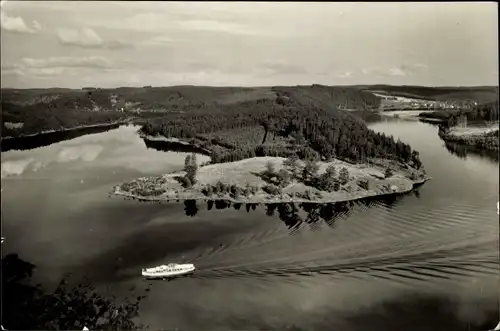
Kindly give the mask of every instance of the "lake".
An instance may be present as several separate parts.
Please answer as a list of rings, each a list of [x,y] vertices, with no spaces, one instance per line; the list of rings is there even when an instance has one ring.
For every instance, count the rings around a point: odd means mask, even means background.
[[[2,152],[2,234],[6,239],[2,245],[3,253],[16,252],[24,259],[37,265],[35,277],[47,284],[56,283],[64,273],[72,272],[75,279],[85,278],[102,291],[124,296],[152,284],[152,289],[142,304],[139,320],[155,329],[223,330],[232,329],[285,329],[295,325],[295,330],[469,330],[493,328],[498,323],[499,267],[499,219],[495,208],[499,197],[499,159],[455,151],[441,141],[435,125],[393,118],[385,118],[369,125],[372,129],[397,137],[419,151],[427,172],[433,179],[413,193],[389,199],[338,206],[297,206],[297,213],[289,206],[242,206],[142,203],[108,195],[114,185],[139,177],[181,170],[186,153],[161,151],[147,146],[136,134],[138,127],[124,126],[104,132],[90,134],[35,149]],[[140,278],[140,268],[168,262],[193,262],[199,270],[192,277],[166,281],[145,281]],[[199,155],[200,163],[207,158]]]

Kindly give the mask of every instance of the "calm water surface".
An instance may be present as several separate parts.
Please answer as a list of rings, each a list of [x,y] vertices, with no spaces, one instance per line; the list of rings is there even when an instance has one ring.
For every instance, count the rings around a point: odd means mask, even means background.
[[[7,238],[2,246],[3,254],[14,252],[37,265],[37,278],[55,283],[65,272],[72,272],[75,278],[87,278],[100,289],[124,296],[131,293],[130,288],[144,288],[150,283],[140,278],[140,268],[173,261],[194,262],[199,270],[193,277],[154,283],[148,297],[142,304],[140,321],[156,329],[176,328],[194,330],[260,329],[283,329],[292,325],[303,330],[459,330],[492,328],[498,321],[499,269],[499,220],[495,210],[499,192],[499,163],[489,157],[469,155],[465,158],[451,153],[437,135],[437,127],[424,123],[385,119],[369,126],[375,130],[398,137],[419,151],[428,173],[434,178],[414,193],[393,199],[365,204],[358,203],[335,213],[315,209],[290,213],[290,207],[241,206],[221,208],[198,204],[196,212],[182,204],[157,205],[125,200],[107,195],[113,185],[142,176],[153,175],[182,168],[185,154],[148,149],[136,133],[137,127],[126,126],[103,133],[89,135],[28,151],[9,151],[2,154],[2,234]],[[290,224],[290,218],[301,218],[304,222]]]

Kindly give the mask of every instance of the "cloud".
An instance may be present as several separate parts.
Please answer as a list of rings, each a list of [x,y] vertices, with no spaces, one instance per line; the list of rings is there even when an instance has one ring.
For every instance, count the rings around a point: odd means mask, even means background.
[[[224,22],[213,20],[197,19],[199,20],[194,20],[180,21],[179,25],[182,29],[196,31],[201,31],[222,32],[232,34],[241,34],[245,35],[258,34],[258,31],[250,29],[250,28],[240,24],[229,22]]]
[[[41,25],[36,21],[32,21],[32,27],[28,27],[22,17],[18,17],[9,16],[1,10],[0,16],[0,20],[1,28],[6,31],[20,33],[30,34],[34,34],[38,33],[41,29]]]
[[[350,72],[342,72],[344,73],[340,73],[338,76],[338,77],[343,78],[348,78],[352,77],[352,73]]]
[[[81,160],[88,162],[92,162],[97,158],[104,148],[102,145],[84,145],[76,147],[67,147],[62,149],[58,154],[57,158],[57,162],[64,163],[72,161]]]
[[[428,66],[424,64],[416,63],[412,65],[414,67],[418,69],[420,69],[427,70],[428,68]]]
[[[424,64],[418,63],[414,63],[412,64],[404,64],[398,67],[396,67],[389,69],[389,75],[394,76],[406,76],[419,73],[427,70],[428,66]]]
[[[177,41],[179,41],[166,35],[158,35],[160,36],[156,36],[149,39],[144,40],[139,44],[147,46],[151,45],[155,46],[162,45],[171,45]]]
[[[91,56],[87,57],[52,57],[45,59],[22,58],[21,62],[24,67],[39,68],[62,68],[66,67],[77,68],[99,68],[103,69],[110,68],[111,66],[110,62],[105,58],[98,56]]]
[[[42,77],[55,76],[62,75],[64,71],[64,68],[58,67],[56,68],[40,68],[32,70],[31,70],[30,74],[34,76]]]
[[[366,75],[383,76],[384,76],[384,71],[379,67],[372,67],[370,68],[364,68],[362,69],[362,73]]]
[[[106,58],[98,56],[91,56],[87,57],[50,57],[45,59],[23,58],[18,63],[10,64],[6,64],[2,63],[2,75],[34,76],[35,77],[46,77],[62,75],[64,73],[69,69],[81,68],[82,69],[111,69],[112,67],[111,63]]]
[[[41,31],[42,28],[39,22],[35,20],[32,22],[33,28],[37,31]]]
[[[50,148],[43,153],[36,156],[36,157],[18,159],[5,161],[1,163],[1,178],[3,179],[8,177],[19,176],[29,171],[36,172],[40,171],[55,163],[66,163],[76,161],[92,162],[99,156],[104,149],[103,145],[95,144],[83,144],[85,145],[71,146],[55,149]],[[23,152],[19,152],[21,155]]]
[[[11,65],[9,69],[3,69],[6,67],[2,65],[2,70],[1,75],[11,75],[37,77],[48,77],[62,75],[64,72],[64,68],[60,67],[48,68],[32,68],[26,67],[20,64],[14,64],[16,65]]]
[[[128,48],[132,46],[119,41],[113,40],[106,41],[101,38],[94,30],[88,27],[85,27],[79,30],[63,28],[58,30],[57,35],[59,41],[61,45],[85,48],[112,49],[119,49]]]
[[[393,67],[388,69],[384,69],[380,67],[363,68],[362,73],[366,75],[371,75],[381,77],[394,76],[398,77],[402,77],[426,71],[428,69],[427,65],[419,63],[415,63],[413,64],[404,64],[397,67]]]
[[[18,176],[22,174],[34,160],[33,158],[29,158],[27,159],[23,159],[10,161],[6,161],[1,163],[1,179],[6,178],[12,176]]]
[[[106,58],[99,56],[77,57],[51,57],[44,59],[22,58],[19,63],[7,64],[2,63],[2,75],[10,75],[44,77],[62,75],[66,69],[72,68],[93,69],[109,69],[112,67],[110,62]]]
[[[396,68],[393,68],[389,69],[389,74],[392,76],[406,76],[406,72],[404,71],[400,68],[394,67]]]
[[[1,72],[2,76],[5,75],[13,75],[24,76],[25,74],[23,68],[20,64],[6,64],[2,63],[1,68]]]
[[[413,64],[405,64],[401,65],[400,69],[405,72],[408,73],[417,73],[428,70],[428,66],[424,64],[419,63],[415,63]]]
[[[51,161],[37,161],[32,164],[32,170],[33,172],[37,172],[45,168],[50,162]]]
[[[299,74],[306,74],[307,70],[303,67],[288,63],[284,62],[264,62],[263,67],[268,73],[273,75],[276,74],[290,75]]]

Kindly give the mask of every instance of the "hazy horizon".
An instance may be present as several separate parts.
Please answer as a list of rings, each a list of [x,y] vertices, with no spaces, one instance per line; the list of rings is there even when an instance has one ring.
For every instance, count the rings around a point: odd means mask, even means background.
[[[332,85],[312,83],[307,85],[302,84],[288,85],[194,85],[190,84],[176,85],[138,85],[134,86],[130,85],[108,87],[104,87],[96,85],[94,86],[70,87],[59,86],[39,87],[29,87],[25,88],[9,87],[1,87],[1,89],[6,90],[10,89],[15,90],[37,90],[41,89],[45,90],[54,89],[58,89],[79,90],[87,88],[100,89],[134,88],[143,88],[147,87],[154,88],[164,88],[187,87],[223,88],[270,88],[278,86],[294,87],[297,86],[307,86],[318,85],[332,87],[348,87],[371,86],[383,86],[406,87],[442,88],[499,88],[499,85],[475,85],[445,86],[417,85],[402,85],[380,84],[369,84],[347,85]]]
[[[227,2],[97,2],[1,1],[1,88],[74,88],[91,87],[102,88],[151,86],[160,87],[184,85],[250,87],[310,85],[405,85],[439,87],[455,87],[498,86],[498,16],[496,2],[472,3],[340,3]]]

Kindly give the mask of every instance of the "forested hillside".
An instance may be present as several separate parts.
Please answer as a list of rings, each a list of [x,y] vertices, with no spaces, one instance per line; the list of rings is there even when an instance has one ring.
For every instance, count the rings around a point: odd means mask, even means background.
[[[365,91],[369,91],[378,93],[404,97],[439,101],[450,100],[474,100],[480,104],[484,104],[498,100],[498,87],[494,86],[462,87],[437,87],[415,86],[402,86],[380,85],[372,85],[368,86],[358,86],[359,89]]]
[[[285,105],[289,96],[305,105],[320,105],[326,109],[334,109],[339,108],[365,110],[378,107],[379,99],[370,93],[360,91],[354,88],[316,86],[284,87],[257,87],[253,88],[233,87],[209,87],[187,86],[161,87],[125,87],[110,89],[85,88],[80,90],[60,89],[34,89],[24,90],[2,89],[2,136],[15,136],[38,133],[47,130],[56,130],[84,125],[88,125],[112,122],[132,116],[145,118],[176,114],[183,114],[192,112],[215,113],[222,107],[235,106],[247,109],[256,105],[274,105],[276,101]]]
[[[113,111],[86,111],[73,109],[62,106],[58,108],[51,107],[50,105],[45,107],[38,104],[24,106],[8,103],[2,103],[2,137],[26,135],[39,133],[43,131],[67,129],[85,125],[90,125],[110,123],[127,119],[127,113]]]
[[[311,86],[285,87],[274,87],[273,89],[276,93],[278,97],[285,97],[284,101],[286,102],[286,98],[290,98],[304,106],[312,105],[315,106],[321,106],[330,109],[341,109],[364,110],[377,109],[380,104],[380,98],[379,98],[370,92],[365,91],[361,91],[356,88],[350,87],[335,87],[319,85],[313,85]]]
[[[325,103],[328,90],[315,87],[299,90],[292,88],[276,88],[278,95],[277,101],[263,100],[252,102],[243,102],[237,105],[221,105],[208,109],[181,114],[174,114],[150,121],[141,130],[148,135],[159,135],[186,139],[212,151],[212,161],[217,162],[233,161],[256,156],[288,156],[295,153],[302,159],[328,159],[334,157],[355,162],[364,162],[369,157],[389,158],[420,167],[419,153],[412,150],[410,146],[394,139],[368,129],[362,120]],[[317,94],[311,93],[311,89],[322,92]]]

